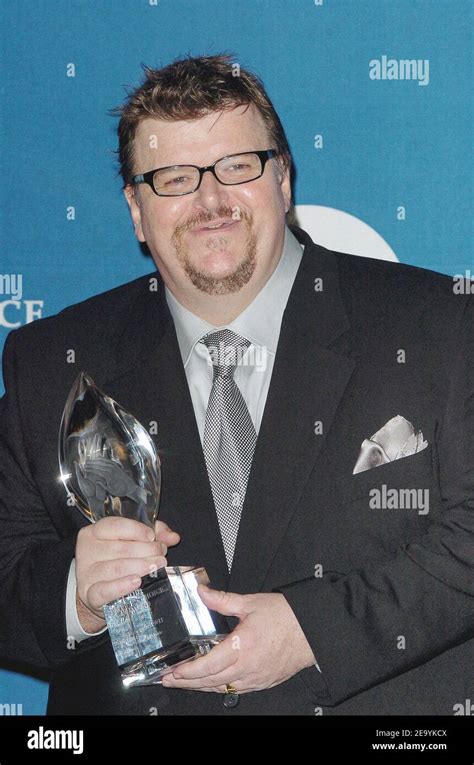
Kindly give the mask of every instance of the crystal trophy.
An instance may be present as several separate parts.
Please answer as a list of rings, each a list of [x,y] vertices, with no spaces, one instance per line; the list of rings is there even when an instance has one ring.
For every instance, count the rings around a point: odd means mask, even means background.
[[[161,478],[160,459],[150,435],[138,421],[111,398],[100,391],[87,373],[82,372],[75,381],[65,404],[59,435],[59,455],[60,475],[70,500],[92,523],[108,516],[122,516],[142,522],[154,530],[160,498]],[[224,618],[208,609],[198,595],[198,583],[209,583],[205,568],[193,566],[163,567],[143,577],[141,586],[129,594],[105,605],[103,611],[117,662],[121,670],[124,687],[159,683],[161,677],[178,664],[206,653],[225,636],[228,630]]]

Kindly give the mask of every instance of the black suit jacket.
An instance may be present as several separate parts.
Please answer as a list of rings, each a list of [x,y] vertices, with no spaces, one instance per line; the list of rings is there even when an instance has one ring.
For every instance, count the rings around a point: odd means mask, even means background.
[[[146,276],[10,333],[3,356],[6,393],[2,403],[0,474],[1,655],[52,670],[48,713],[57,714],[453,714],[457,706],[474,697],[474,507],[473,298],[453,294],[453,280],[421,269],[333,252],[313,243],[305,231],[291,227],[306,249],[283,318],[273,374],[250,475],[232,570],[229,578],[189,391],[162,283],[153,291]],[[214,587],[241,593],[282,591],[295,612],[322,670],[308,668],[272,689],[242,695],[239,707],[225,709],[220,694],[157,687],[123,690],[107,632],[70,648],[65,629],[66,580],[78,530],[87,522],[77,509],[68,506],[58,477],[57,436],[63,405],[73,380],[81,369],[87,370],[100,387],[145,424],[158,422],[156,441],[162,460],[163,482],[160,517],[181,534],[181,544],[169,550],[169,564],[204,564]],[[430,446],[416,454],[353,476],[352,472],[362,442],[398,413],[421,429]],[[406,509],[371,509],[368,491],[383,487],[429,490],[429,513]]]

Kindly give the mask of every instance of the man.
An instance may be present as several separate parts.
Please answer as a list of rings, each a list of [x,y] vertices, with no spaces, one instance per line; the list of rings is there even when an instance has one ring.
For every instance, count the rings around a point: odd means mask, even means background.
[[[3,401],[1,475],[3,655],[53,669],[48,708],[49,714],[449,714],[474,693],[474,516],[472,299],[453,293],[451,279],[419,269],[331,252],[313,242],[305,232],[284,222],[291,204],[290,155],[281,124],[258,78],[242,70],[237,78],[227,56],[184,59],[161,70],[146,70],[146,81],[120,110],[119,149],[124,188],[137,238],[149,247],[158,271],[10,334],[4,356],[6,395]],[[124,518],[107,518],[91,526],[67,502],[57,478],[56,436],[66,395],[79,370],[86,369],[99,386],[143,423],[158,422],[157,442],[163,465],[163,491],[155,541],[145,526]],[[213,587],[199,589],[205,604],[226,616],[232,633],[207,655],[182,665],[155,687],[123,689],[103,617],[102,605],[135,589],[142,576],[167,562],[171,565],[204,564]],[[242,363],[224,362],[229,347]]]

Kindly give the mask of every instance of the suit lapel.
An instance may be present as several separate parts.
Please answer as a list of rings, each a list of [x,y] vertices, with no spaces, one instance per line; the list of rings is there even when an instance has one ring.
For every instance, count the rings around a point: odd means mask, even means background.
[[[293,232],[305,246],[303,258],[284,313],[269,393],[258,437],[243,510],[228,589],[237,592],[258,592],[277,552],[309,475],[319,455],[354,366],[354,362],[329,347],[349,328],[340,293],[336,260],[331,252],[315,245],[303,231],[293,227]],[[319,428],[317,422],[321,422],[322,432],[316,432]],[[322,284],[322,291],[314,289]]]

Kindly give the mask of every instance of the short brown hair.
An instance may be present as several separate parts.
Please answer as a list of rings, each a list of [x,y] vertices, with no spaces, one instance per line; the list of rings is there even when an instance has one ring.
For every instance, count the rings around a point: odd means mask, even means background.
[[[272,146],[267,148],[275,148],[284,167],[291,167],[291,156],[287,140],[280,120],[258,76],[240,67],[228,53],[219,55],[181,58],[161,69],[154,69],[144,65],[145,80],[141,86],[129,94],[124,104],[111,110],[111,114],[120,117],[118,128],[119,146],[117,153],[124,187],[130,183],[134,173],[134,140],[138,124],[148,116],[169,121],[195,119],[210,113],[230,109],[240,105],[253,103],[263,118]]]

